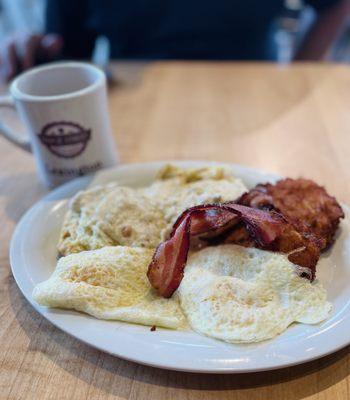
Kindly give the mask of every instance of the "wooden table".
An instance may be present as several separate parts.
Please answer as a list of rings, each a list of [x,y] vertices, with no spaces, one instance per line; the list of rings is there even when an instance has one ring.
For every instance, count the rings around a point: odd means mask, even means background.
[[[342,201],[350,203],[350,69],[346,66],[305,64],[288,67],[249,63],[158,63],[142,65],[117,65],[116,73],[119,83],[110,90],[110,113],[121,157],[123,162],[138,162],[167,159],[200,159],[236,162],[294,177],[307,176],[324,185]],[[276,371],[230,376],[187,374],[160,370],[123,361],[90,348],[58,330],[34,311],[20,293],[11,275],[8,254],[10,238],[17,222],[24,212],[47,191],[37,180],[33,158],[0,138],[0,287],[1,317],[0,330],[1,346],[0,399],[150,399],[155,400],[178,399],[263,399],[331,399],[350,399],[350,382],[349,347],[328,357],[296,367]],[[1,116],[14,120],[14,114],[1,110]]]

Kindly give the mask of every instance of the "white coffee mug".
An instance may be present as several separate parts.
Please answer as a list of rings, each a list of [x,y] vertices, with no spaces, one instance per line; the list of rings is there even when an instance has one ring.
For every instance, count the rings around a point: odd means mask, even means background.
[[[44,65],[30,70],[22,74],[14,80],[10,86],[10,96],[0,98],[0,106],[14,106],[18,112],[29,133],[28,139],[23,139],[23,135],[19,135],[8,126],[0,122],[0,133],[13,143],[27,150],[31,150],[35,156],[39,174],[44,183],[51,187],[56,186],[73,178],[92,173],[101,168],[112,166],[117,163],[117,156],[111,130],[108,111],[105,74],[101,70],[90,64],[77,62],[61,62]]]

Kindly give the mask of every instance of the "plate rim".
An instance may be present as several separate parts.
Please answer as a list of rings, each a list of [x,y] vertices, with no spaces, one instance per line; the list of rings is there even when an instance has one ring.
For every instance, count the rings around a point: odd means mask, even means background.
[[[22,294],[32,307],[44,318],[56,327],[70,336],[98,350],[119,358],[139,364],[161,369],[171,370],[185,372],[207,374],[234,374],[258,372],[280,369],[294,366],[316,360],[336,352],[344,348],[350,344],[350,338],[324,352],[319,351],[313,356],[305,354],[297,360],[293,361],[286,361],[265,367],[240,368],[220,366],[213,368],[194,368],[180,367],[165,363],[142,360],[136,357],[129,357],[124,354],[118,354],[89,341],[80,336],[69,331],[42,311],[43,308],[36,304],[30,296],[21,286],[21,279],[20,275],[14,266],[18,262],[20,257],[17,253],[17,247],[18,241],[21,235],[21,231],[31,216],[40,206],[44,201],[53,200],[62,193],[73,190],[76,192],[75,186],[79,186],[78,190],[83,190],[93,179],[94,175],[89,175],[74,179],[52,190],[33,204],[22,216],[17,223],[11,238],[9,253],[10,259],[11,271],[17,285]],[[233,168],[244,170],[254,174],[261,174],[271,177],[268,179],[274,179],[283,178],[280,175],[240,164],[225,162],[198,160],[166,160],[162,161],[137,163],[126,163],[103,170],[104,171],[113,171],[131,167],[138,168],[146,165],[159,168],[166,164],[171,164],[189,166],[190,164],[194,165],[228,165]],[[350,208],[346,205],[341,203],[346,215],[350,216]]]

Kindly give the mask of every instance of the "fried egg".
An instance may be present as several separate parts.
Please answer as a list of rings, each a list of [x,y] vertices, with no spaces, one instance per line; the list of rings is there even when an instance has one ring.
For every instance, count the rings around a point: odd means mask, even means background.
[[[55,270],[50,278],[34,287],[33,298],[39,305],[50,307],[56,307],[81,311],[100,319],[116,320],[146,325],[153,325],[175,329],[181,326],[185,321],[177,299],[164,299],[155,294],[148,281],[146,275],[147,267],[152,258],[153,250],[142,248],[134,248],[122,246],[106,247],[98,250],[86,251],[64,257],[59,260]]]
[[[307,280],[298,276],[297,267],[293,264],[283,255],[252,248],[246,248],[235,245],[222,245],[215,247],[209,247],[191,255],[188,260],[185,270],[184,277],[177,292],[183,311],[192,329],[202,334],[229,342],[257,342],[272,338],[286,330],[288,326],[294,322],[309,324],[317,324],[328,317],[332,307],[327,298],[325,290],[319,282],[311,283]]]

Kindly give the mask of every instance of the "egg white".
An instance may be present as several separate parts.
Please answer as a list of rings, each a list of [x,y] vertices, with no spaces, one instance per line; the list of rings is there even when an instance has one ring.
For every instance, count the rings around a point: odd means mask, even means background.
[[[153,250],[142,248],[135,248],[120,246],[114,247],[105,247],[101,249],[82,252],[63,257],[58,261],[56,269],[50,278],[34,287],[33,299],[42,306],[73,309],[87,313],[97,318],[111,320],[117,320],[146,325],[153,325],[175,329],[183,324],[184,318],[176,298],[165,299],[158,296],[151,287],[146,276],[147,267],[152,258]]]
[[[296,266],[290,262],[285,255],[234,245],[223,245],[215,247],[209,247],[191,255],[187,263],[183,280],[177,292],[183,310],[192,329],[200,333],[229,342],[257,342],[272,338],[281,333],[293,322],[299,322],[311,324],[319,323],[328,317],[332,307],[326,298],[326,292],[319,282],[311,283],[307,280],[298,276],[296,272]]]

